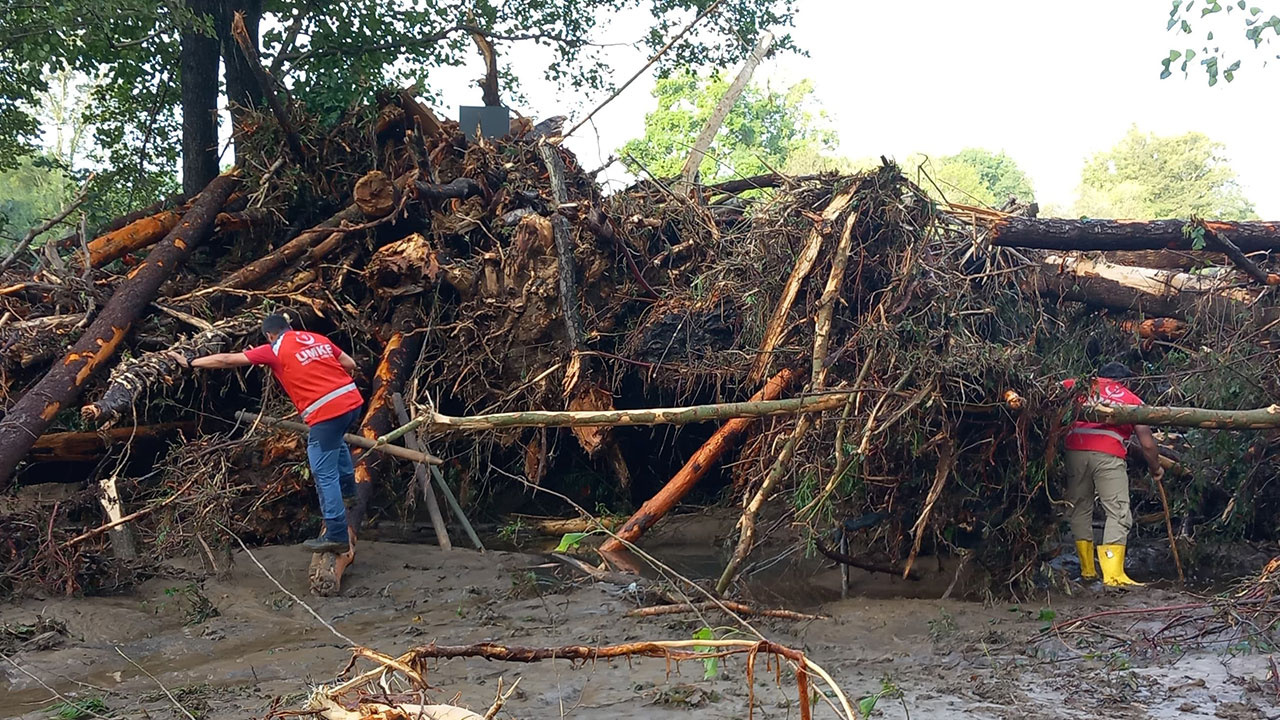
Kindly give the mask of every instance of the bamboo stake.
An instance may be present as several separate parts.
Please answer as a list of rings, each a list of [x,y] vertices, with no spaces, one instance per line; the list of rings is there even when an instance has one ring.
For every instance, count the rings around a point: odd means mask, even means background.
[[[431,464],[430,471],[432,476],[455,516],[476,549],[481,552],[485,552],[485,548],[466,515],[456,497],[448,486],[443,475],[436,464]],[[392,398],[396,403],[396,409],[402,423],[407,420],[407,411],[404,407],[403,397],[397,392]],[[409,446],[426,454],[415,432],[409,431],[406,435],[406,442]],[[433,514],[433,523],[437,520]],[[376,446],[370,449],[377,450]],[[443,528],[443,519],[440,524]]]
[[[447,551],[452,550],[452,545],[438,502],[432,489],[428,471],[425,465],[415,462],[414,467],[415,478],[418,483],[425,500],[438,543],[443,550]],[[402,395],[398,391],[391,396],[395,412],[402,424],[408,420],[407,412]],[[411,432],[405,437],[405,443],[410,449],[420,450],[417,440],[416,434]]]
[[[1280,405],[1273,405],[1263,408],[1243,410],[1223,410],[1168,406],[1148,406],[1112,405],[1099,403],[1085,406],[1080,413],[1081,419],[1118,425],[1136,424],[1234,430],[1280,427]]]
[[[348,433],[343,438],[348,444],[374,451],[388,454],[411,461],[425,463],[434,466],[443,463],[443,460],[428,453],[415,451],[408,448],[388,444],[377,445],[375,441]],[[258,422],[300,434],[309,434],[309,428],[304,424],[264,415],[242,411],[236,411],[235,416],[237,420],[251,423]]]

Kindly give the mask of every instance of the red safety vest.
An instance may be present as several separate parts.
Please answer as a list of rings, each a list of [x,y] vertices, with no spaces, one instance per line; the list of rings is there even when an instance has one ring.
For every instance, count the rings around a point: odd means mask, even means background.
[[[282,334],[273,344],[257,346],[244,352],[251,363],[268,366],[294,404],[306,424],[313,425],[337,417],[362,405],[363,400],[352,378],[338,361],[342,351],[327,338],[316,333],[289,330]]]
[[[1100,452],[1123,458],[1127,455],[1125,444],[1134,432],[1134,425],[1115,425],[1094,422],[1076,421],[1071,424],[1064,443],[1067,450],[1078,450]],[[1115,380],[1104,378],[1098,378],[1094,382],[1091,392],[1087,397],[1083,396],[1076,399],[1081,406],[1087,403],[1104,403],[1124,405],[1140,405],[1144,402],[1137,396]],[[1063,386],[1069,389],[1076,385],[1074,379],[1063,380]]]

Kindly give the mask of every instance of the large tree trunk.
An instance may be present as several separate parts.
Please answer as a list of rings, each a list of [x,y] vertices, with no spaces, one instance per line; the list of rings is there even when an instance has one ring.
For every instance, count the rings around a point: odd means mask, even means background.
[[[1150,316],[1161,316],[1189,320],[1204,308],[1217,312],[1236,307],[1253,299],[1253,294],[1246,290],[1232,287],[1233,276],[1217,277],[1119,265],[1102,260],[1075,256],[1050,256],[1027,280],[1023,287],[1046,295],[1120,311],[1135,311]]]
[[[219,86],[219,43],[217,38],[205,35],[193,29],[181,33],[180,64],[180,87],[183,132],[182,149],[183,191],[188,195],[198,193],[218,175],[217,126],[217,106]],[[207,16],[216,23],[217,0],[188,0],[188,8],[198,16]]]
[[[1156,221],[1037,219],[1010,216],[1000,218],[991,224],[989,238],[994,246],[1034,248],[1057,250],[1107,251],[1168,249],[1193,250],[1193,239],[1184,233],[1190,223],[1182,220],[1160,220]],[[1243,252],[1280,249],[1280,222],[1222,222],[1204,221],[1205,229],[1228,236]],[[1215,249],[1210,238],[1205,240],[1210,249]]]
[[[1084,407],[1079,415],[1086,420],[1117,425],[1135,424],[1232,430],[1280,428],[1280,406],[1274,405],[1263,408],[1240,410],[1222,410],[1186,407],[1162,406],[1139,406],[1098,404]]]
[[[235,175],[226,175],[217,178],[203,190],[181,222],[148,256],[116,290],[109,301],[62,362],[57,364],[10,408],[0,425],[0,491],[8,486],[18,464],[63,407],[75,401],[88,379],[112,357],[134,323],[151,303],[160,287],[210,233],[217,213],[239,182]]]
[[[259,27],[262,14],[262,0],[219,0],[219,13],[217,29],[226,83],[229,113],[233,128],[237,127],[245,109],[255,108],[262,103],[262,92],[250,66],[231,33],[231,23],[236,12],[243,13],[245,27],[252,44],[256,48],[259,44]],[[239,134],[233,134],[236,161],[240,166],[246,161],[243,137]]]

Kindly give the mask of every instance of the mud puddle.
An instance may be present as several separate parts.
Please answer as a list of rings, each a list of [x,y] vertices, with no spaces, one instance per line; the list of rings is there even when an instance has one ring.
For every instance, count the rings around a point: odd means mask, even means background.
[[[1175,605],[1193,598],[1156,587],[1121,595],[1078,589],[1071,595],[1053,593],[1019,605],[936,600],[953,576],[947,567],[914,584],[855,573],[853,598],[839,600],[839,572],[816,562],[794,563],[789,557],[761,570],[749,585],[757,604],[803,606],[829,618],[805,623],[752,619],[752,624],[772,640],[803,649],[855,697],[881,693],[874,718],[1068,718],[1280,717],[1277,685],[1265,645],[1143,649],[1140,639],[1169,617],[1119,616],[1084,634],[1041,635],[1052,621],[1105,610]],[[162,688],[197,719],[264,717],[278,698],[298,708],[310,686],[332,682],[350,658],[343,642],[265,577],[242,553],[223,578],[171,577],[149,581],[128,595],[107,598],[26,600],[0,607],[0,626],[30,623],[39,615],[66,623],[68,634],[51,647],[10,645],[0,666],[0,717],[50,718],[60,701],[34,677],[68,698],[97,700],[96,712],[111,718],[185,718]],[[511,645],[609,644],[646,639],[688,639],[704,625],[729,633],[725,617],[625,618],[637,599],[627,586],[587,581],[547,568],[544,554],[443,552],[433,545],[363,543],[341,598],[307,597],[306,554],[294,547],[266,547],[254,552],[269,572],[350,640],[392,655],[425,643],[456,644],[490,641]],[[799,718],[794,683],[758,672],[754,688],[747,688],[742,662],[726,660],[711,679],[700,664],[669,668],[660,659],[575,666],[558,662],[521,666],[472,660],[441,661],[428,676],[443,702],[460,693],[459,703],[483,711],[493,699],[498,678],[523,680],[500,717],[655,718],[680,717],[744,718],[752,696],[757,718]],[[720,569],[707,557],[715,554],[692,529],[654,538],[650,551],[685,574],[709,578]],[[833,717],[831,710],[818,701],[814,717]],[[876,597],[898,591],[931,597]]]

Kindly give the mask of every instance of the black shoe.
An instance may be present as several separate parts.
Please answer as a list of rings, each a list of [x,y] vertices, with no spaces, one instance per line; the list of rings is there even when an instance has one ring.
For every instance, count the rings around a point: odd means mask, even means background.
[[[304,548],[314,553],[331,553],[340,554],[348,552],[350,548],[349,542],[345,541],[334,541],[323,538],[312,538],[303,543]]]

